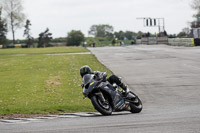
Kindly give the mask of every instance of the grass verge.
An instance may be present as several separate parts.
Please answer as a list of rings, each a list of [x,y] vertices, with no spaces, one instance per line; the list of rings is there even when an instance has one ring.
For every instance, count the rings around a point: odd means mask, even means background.
[[[61,53],[75,53],[84,52],[88,52],[90,51],[82,47],[49,47],[47,48],[21,48],[17,49],[19,48],[7,49],[0,49],[0,55],[5,55],[20,54],[46,54]]]
[[[4,115],[8,115],[13,113],[34,114],[43,114],[65,112],[76,112],[95,111],[89,99],[83,100],[82,90],[81,85],[82,80],[79,73],[79,68],[84,65],[89,65],[93,70],[106,71],[110,76],[111,72],[98,61],[94,55],[77,55],[44,55],[22,56],[1,56],[0,61],[0,116]],[[15,53],[24,53],[20,49]],[[46,52],[47,48],[42,53]]]

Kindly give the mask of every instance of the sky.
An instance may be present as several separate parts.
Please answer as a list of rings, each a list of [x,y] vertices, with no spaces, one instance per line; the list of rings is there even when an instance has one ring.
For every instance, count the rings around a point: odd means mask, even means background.
[[[66,37],[68,32],[72,30],[81,30],[88,37],[88,32],[91,26],[95,24],[108,24],[113,26],[115,31],[121,31],[119,30],[128,31],[132,31],[136,32],[140,31],[145,32],[149,32],[153,33],[158,32],[158,27],[144,27],[143,20],[137,19],[138,18],[148,17],[155,18],[165,18],[165,28],[168,34],[176,34],[180,32],[184,27],[189,27],[188,23],[194,20],[192,16],[195,12],[190,6],[191,0],[23,0],[24,13],[25,13],[27,19],[31,21],[32,26],[30,27],[33,38],[38,38],[39,34],[44,31],[48,27],[54,38],[59,37]],[[24,39],[23,34],[24,28],[16,30],[16,39]],[[7,38],[11,39],[12,37],[11,32],[8,32]]]

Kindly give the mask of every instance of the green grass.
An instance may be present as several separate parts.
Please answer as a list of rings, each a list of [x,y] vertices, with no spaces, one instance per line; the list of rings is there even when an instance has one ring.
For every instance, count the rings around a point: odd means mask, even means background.
[[[82,47],[49,47],[47,48],[20,48],[4,49],[0,49],[0,55],[4,55],[19,54],[49,54],[53,53],[51,54],[56,53],[75,53],[84,52],[88,52],[90,51]]]
[[[95,56],[91,55],[30,55],[32,56],[26,55],[28,56],[1,56],[0,59],[0,115],[15,113],[24,113],[26,114],[37,113],[41,114],[63,112],[74,112],[91,111],[95,111],[89,99],[83,100],[82,90],[81,85],[82,80],[79,73],[79,68],[84,65],[89,65],[93,70],[106,71],[110,76],[111,72],[104,66],[98,62]],[[40,50],[40,53],[44,53],[52,51],[54,49],[45,48],[44,51]],[[15,51],[15,53],[24,53],[24,49],[17,49],[20,51]],[[71,52],[79,50],[74,48]],[[13,49],[7,49],[10,50],[13,52]],[[7,50],[7,55],[9,52]],[[62,51],[62,49],[59,50]]]

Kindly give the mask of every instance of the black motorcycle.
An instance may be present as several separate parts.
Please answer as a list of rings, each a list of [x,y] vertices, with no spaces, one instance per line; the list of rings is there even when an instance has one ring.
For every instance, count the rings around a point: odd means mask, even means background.
[[[122,111],[129,111],[133,113],[137,113],[141,112],[143,107],[141,101],[137,95],[130,91],[128,94],[124,94],[123,90],[120,90],[119,86],[115,85],[117,84],[112,85],[107,81],[98,81],[94,80],[94,74],[85,74],[83,78],[83,82],[82,86],[83,90],[83,95],[88,98],[92,100],[91,101],[95,109],[103,115],[111,115],[115,110],[115,112]]]

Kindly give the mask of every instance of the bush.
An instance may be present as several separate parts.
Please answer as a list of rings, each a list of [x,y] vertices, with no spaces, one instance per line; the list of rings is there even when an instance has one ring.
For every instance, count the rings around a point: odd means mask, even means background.
[[[80,31],[72,30],[72,31],[68,33],[67,40],[67,46],[79,46],[81,43],[82,42],[85,40],[84,34]]]

